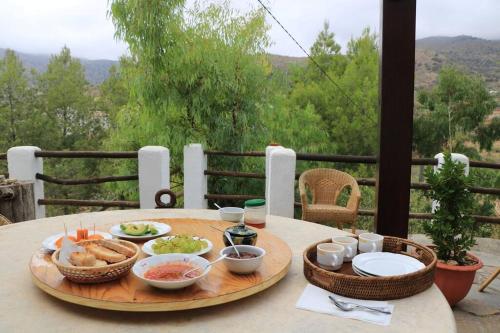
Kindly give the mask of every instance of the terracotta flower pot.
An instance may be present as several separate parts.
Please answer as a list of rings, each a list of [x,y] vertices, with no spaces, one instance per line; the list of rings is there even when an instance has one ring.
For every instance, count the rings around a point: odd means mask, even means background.
[[[437,264],[435,274],[435,282],[446,298],[451,307],[464,298],[468,293],[471,287],[477,270],[479,270],[483,265],[482,261],[472,254],[468,253],[467,256],[477,262],[475,263],[477,264],[465,266],[455,266],[442,263],[438,261]]]

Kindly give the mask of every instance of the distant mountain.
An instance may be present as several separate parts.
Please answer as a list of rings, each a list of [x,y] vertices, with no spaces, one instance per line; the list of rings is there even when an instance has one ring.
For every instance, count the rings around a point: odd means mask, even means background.
[[[102,83],[108,76],[108,71],[111,66],[118,63],[118,61],[108,60],[91,60],[82,58],[78,58],[84,67],[85,71],[85,75],[88,82],[94,85]],[[44,72],[45,71],[50,60],[51,55],[41,54],[20,53],[16,51],[17,56],[19,57],[28,71],[33,68],[40,72]],[[0,58],[4,57],[6,49],[0,48]]]
[[[417,88],[428,87],[434,83],[437,77],[437,74],[443,65],[454,65],[472,73],[481,75],[490,89],[500,91],[500,40],[489,40],[468,36],[458,36],[454,37],[431,37],[420,39],[416,41],[416,61],[415,84]]]
[[[292,65],[305,66],[307,63],[307,57],[297,57],[278,55],[273,54],[269,54],[269,58],[273,67],[278,68],[282,70],[287,71],[290,66]]]
[[[468,36],[457,36],[455,37],[430,37],[417,40],[416,45],[415,86],[418,89],[431,87],[435,82],[440,68],[444,65],[454,65],[464,69],[469,72],[483,76],[489,88],[500,92],[500,40],[489,40]],[[110,60],[91,60],[79,58],[84,66],[87,80],[93,84],[99,84],[107,78],[109,67],[119,62]],[[286,72],[291,65],[305,66],[308,58],[302,57],[294,57],[270,54],[270,60],[273,66]],[[50,55],[41,55],[16,52],[26,67],[44,71],[50,59]],[[0,59],[4,55],[5,49],[0,49]]]

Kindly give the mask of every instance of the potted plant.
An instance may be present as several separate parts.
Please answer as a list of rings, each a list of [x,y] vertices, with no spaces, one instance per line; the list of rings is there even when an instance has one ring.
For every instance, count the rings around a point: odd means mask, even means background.
[[[438,171],[427,170],[426,177],[431,189],[425,195],[436,202],[433,220],[424,223],[424,232],[432,239],[438,259],[435,275],[435,282],[442,292],[451,306],[463,299],[467,294],[473,282],[476,271],[483,266],[481,260],[468,252],[475,243],[475,235],[477,228],[472,213],[475,206],[474,196],[469,190],[472,183],[472,177],[464,173],[465,167],[463,163],[453,161],[450,152],[444,154],[444,163]]]

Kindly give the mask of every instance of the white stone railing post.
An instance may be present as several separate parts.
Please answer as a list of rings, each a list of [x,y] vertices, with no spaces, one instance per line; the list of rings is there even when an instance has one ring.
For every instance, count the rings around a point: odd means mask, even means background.
[[[36,173],[43,174],[43,159],[39,157],[35,157],[35,151],[40,151],[40,148],[33,146],[19,146],[10,148],[7,152],[8,170],[10,178],[22,181],[28,181],[34,183],[35,218],[45,218],[45,206],[37,204],[39,199],[44,199],[44,185],[42,180],[36,179]]]
[[[190,144],[185,146],[183,151],[184,157],[184,208],[195,209],[207,209],[207,201],[204,196],[207,194],[207,176],[203,173],[207,168],[207,158],[204,152],[201,144]]]
[[[140,209],[151,209],[156,207],[155,198],[155,194],[161,189],[170,189],[170,162],[169,149],[161,146],[145,146],[140,149],[138,153],[139,190],[140,200]]]
[[[266,208],[268,212],[268,206],[267,202],[269,201],[269,196],[270,190],[269,188],[270,184],[269,180],[270,180],[269,174],[270,168],[269,166],[271,153],[272,151],[283,147],[278,145],[275,145],[271,146],[267,146],[265,150],[265,174],[266,178],[265,179],[265,192]]]
[[[266,147],[266,196],[267,214],[292,218],[294,217],[295,183],[296,157],[295,151],[280,146],[272,147]]]
[[[465,164],[465,169],[464,171],[465,175],[469,175],[469,161],[468,157],[462,154],[455,153],[451,153],[451,157],[454,162],[460,162],[464,164]],[[438,165],[434,167],[434,172],[438,172],[444,163],[444,155],[443,153],[439,153],[434,156],[434,158],[438,160]]]
[[[464,164],[465,164],[464,173],[466,175],[468,175],[470,170],[468,157],[462,154],[454,153],[451,154],[452,161],[456,162],[460,162]],[[434,172],[439,172],[444,163],[444,155],[443,153],[439,153],[434,156],[434,158],[438,160],[438,164],[434,167]],[[432,212],[436,212],[435,211],[439,204],[439,202],[433,200],[432,205]]]

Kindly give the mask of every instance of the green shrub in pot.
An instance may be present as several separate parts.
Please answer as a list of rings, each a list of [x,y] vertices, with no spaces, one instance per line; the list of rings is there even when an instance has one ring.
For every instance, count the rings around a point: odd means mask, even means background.
[[[475,206],[474,195],[469,190],[473,183],[473,179],[470,175],[466,176],[464,172],[465,166],[463,163],[453,161],[449,152],[444,155],[444,163],[437,173],[431,169],[426,172],[427,181],[430,186],[430,190],[425,193],[427,197],[439,203],[434,212],[434,218],[424,224],[424,231],[433,240],[438,258],[444,261],[454,260],[460,265],[466,264],[466,255],[468,250],[475,245],[475,235],[477,227],[472,216]]]
[[[466,296],[471,287],[476,271],[482,267],[482,261],[468,252],[475,244],[475,235],[478,228],[472,215],[476,207],[474,196],[469,190],[473,183],[472,177],[464,173],[465,167],[463,163],[453,161],[449,152],[444,155],[444,163],[438,171],[427,170],[426,177],[430,187],[426,194],[427,197],[437,202],[433,219],[424,224],[424,231],[432,240],[439,261],[436,268],[435,277],[435,282],[451,305],[455,304]]]

